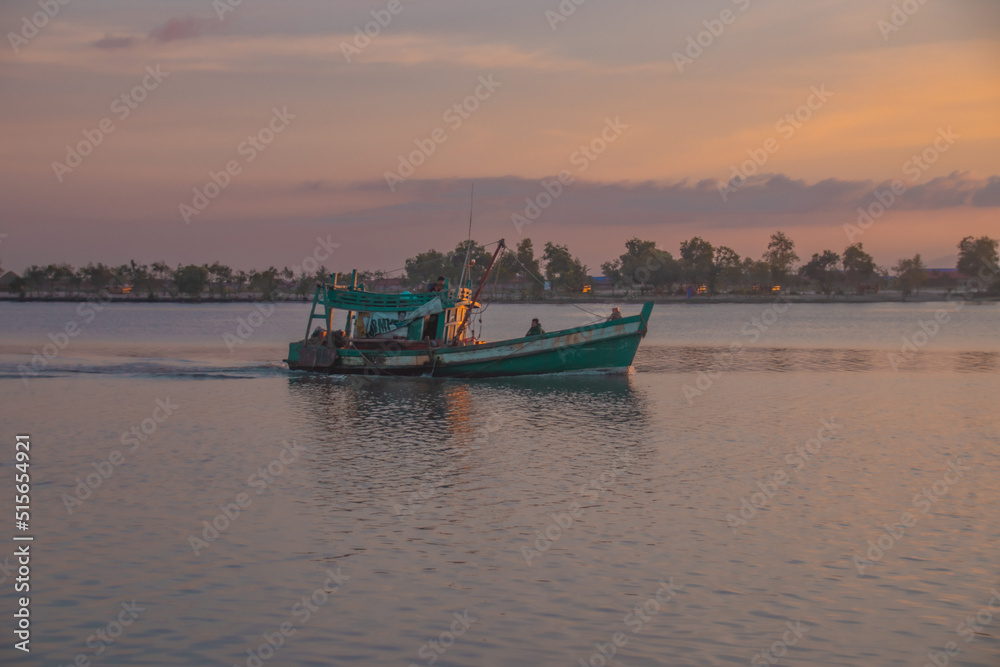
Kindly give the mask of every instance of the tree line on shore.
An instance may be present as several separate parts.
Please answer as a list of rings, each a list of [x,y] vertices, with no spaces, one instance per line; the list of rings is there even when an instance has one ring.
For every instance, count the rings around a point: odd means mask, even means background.
[[[920,254],[899,260],[890,268],[879,267],[860,242],[849,245],[841,254],[829,249],[815,254],[801,266],[794,241],[779,230],[771,235],[766,250],[759,259],[741,256],[727,245],[715,246],[698,236],[681,242],[677,258],[667,250],[658,248],[655,241],[632,238],[625,242],[625,252],[615,259],[603,263],[600,268],[615,292],[684,290],[690,286],[705,294],[768,292],[775,286],[817,290],[828,295],[848,289],[862,292],[887,283],[892,278],[905,297],[920,288],[928,279],[928,270]],[[498,281],[526,280],[536,295],[545,279],[556,292],[581,293],[593,277],[579,259],[571,254],[567,246],[546,242],[541,259],[535,258],[531,238],[525,238],[511,251],[502,255],[496,269]],[[977,238],[968,235],[958,243],[957,271],[970,278],[979,277],[984,287],[1000,293],[1000,269],[998,265],[998,241],[985,236]],[[408,283],[414,285],[433,281],[436,275],[456,276],[465,262],[468,242],[460,242],[452,252],[430,250],[407,260],[405,270]],[[469,257],[475,261],[472,271],[473,282],[477,281],[491,258],[485,247],[473,242]]]
[[[920,254],[900,260],[890,268],[878,267],[859,241],[838,252],[826,248],[801,265],[794,241],[780,231],[775,231],[760,259],[742,257],[728,246],[715,246],[698,235],[680,243],[678,257],[648,240],[633,238],[625,242],[625,253],[600,265],[601,272],[615,293],[680,291],[692,287],[704,294],[770,292],[772,287],[813,289],[828,295],[846,290],[862,292],[887,284],[891,276],[904,297],[921,287],[929,276]],[[162,295],[225,298],[307,298],[316,282],[326,282],[335,277],[343,284],[345,274],[332,274],[322,265],[314,273],[294,272],[291,268],[239,271],[220,263],[171,267],[164,262],[141,264],[134,261],[118,266],[90,263],[77,269],[68,264],[32,265],[7,282],[7,290],[25,297],[61,293],[68,296],[107,290],[155,300]],[[531,239],[526,237],[500,256],[491,279],[537,298],[547,286],[556,293],[580,293],[594,280],[588,269],[565,245],[546,242],[538,258]],[[428,250],[406,260],[399,287],[420,290],[440,276],[450,278],[454,286],[463,272],[476,285],[484,273],[493,254],[476,241],[462,241],[451,251]],[[958,243],[957,271],[993,293],[1000,293],[997,239],[967,236]],[[360,271],[359,281],[366,284],[383,282],[394,272]]]

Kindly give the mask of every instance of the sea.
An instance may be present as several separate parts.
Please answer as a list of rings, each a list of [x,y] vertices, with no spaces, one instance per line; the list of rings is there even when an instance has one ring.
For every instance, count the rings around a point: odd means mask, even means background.
[[[954,297],[948,302],[855,304],[835,303],[657,304],[630,372],[477,380],[320,376],[286,370],[287,344],[304,336],[309,304],[0,303],[0,475],[3,479],[0,561],[0,664],[100,666],[557,665],[573,666],[950,665],[998,667],[1000,657],[1000,304]],[[496,304],[490,305],[473,327],[487,341],[523,335],[534,316],[550,331],[604,319],[614,304]]]

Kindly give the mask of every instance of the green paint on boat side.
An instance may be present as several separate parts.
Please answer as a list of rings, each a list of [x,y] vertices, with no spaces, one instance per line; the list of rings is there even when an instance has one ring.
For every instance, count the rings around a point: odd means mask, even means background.
[[[324,348],[301,340],[289,344],[287,362],[290,369],[333,374],[351,374],[480,378],[596,370],[623,370],[629,367],[646,332],[654,302],[646,302],[638,315],[550,332],[540,335],[479,344],[469,342],[431,347],[431,341],[418,339],[423,326],[410,326],[407,330],[410,340],[348,339],[347,347],[333,348],[328,338]],[[428,302],[439,295],[435,294],[392,295],[374,294],[353,287],[345,289],[331,286],[318,286],[306,332],[314,319],[332,320],[332,311],[348,307],[390,312]],[[438,322],[438,332],[443,331],[447,322],[452,329],[457,318],[442,315]],[[456,308],[467,307],[472,302],[447,299],[444,305]],[[467,290],[461,290],[462,298],[468,299]],[[322,315],[316,315],[317,306],[322,306]]]
[[[487,350],[494,347],[500,347],[526,341],[545,340],[567,335],[585,333],[607,328],[634,323],[641,323],[640,332],[645,332],[648,314],[652,309],[652,302],[650,302],[648,312],[645,305],[640,315],[625,317],[618,320],[602,322],[549,332],[540,335],[483,343],[475,346],[475,350]],[[441,352],[467,349],[460,347],[456,348],[443,348]],[[644,312],[647,317],[642,317]]]
[[[641,311],[639,317],[641,317],[643,324],[643,329],[644,331],[648,323],[654,304],[654,302],[649,301],[644,303]]]
[[[439,355],[445,363],[438,366],[434,375],[442,377],[495,377],[515,375],[530,375],[594,369],[624,369],[630,367],[642,336],[638,333],[614,338],[588,342],[580,345],[550,349],[477,362],[461,362],[447,363],[445,353]]]
[[[630,366],[642,337],[640,332],[576,345],[502,356],[490,359],[464,362],[448,362],[446,351],[442,350],[435,354],[437,361],[414,366],[402,367],[370,363],[351,367],[336,364],[328,368],[306,368],[294,369],[337,374],[400,375],[431,375],[435,377],[455,377],[478,378],[542,374],[599,369],[604,370],[615,369],[624,370]],[[342,356],[357,359],[362,356],[358,350],[344,350]],[[396,356],[414,356],[421,353],[407,351]],[[365,353],[365,358],[372,359],[377,355]]]
[[[371,358],[376,357],[389,357],[387,358],[422,356],[428,356],[428,352],[426,349],[420,350],[391,350],[392,340],[386,340],[386,349],[379,349],[362,351],[350,348],[341,348],[337,349],[337,356],[341,357],[356,358],[367,357]],[[295,364],[299,362],[302,343],[300,341],[290,343],[288,356],[284,361],[290,365]]]

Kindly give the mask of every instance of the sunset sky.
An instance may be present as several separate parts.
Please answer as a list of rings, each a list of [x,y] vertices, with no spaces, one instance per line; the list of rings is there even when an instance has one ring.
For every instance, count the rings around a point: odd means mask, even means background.
[[[564,243],[593,270],[622,252],[625,239],[639,235],[676,254],[681,240],[697,235],[759,259],[773,230],[785,230],[803,258],[859,240],[883,267],[919,251],[931,266],[952,265],[957,243],[964,235],[1000,235],[1000,4],[994,0],[824,0],[602,1],[310,0],[170,0],[11,0],[0,6],[4,42],[0,48],[0,259],[5,270],[64,261],[203,263],[218,260],[239,268],[297,265],[325,238],[340,244],[328,269],[394,269],[419,251],[450,248],[466,236],[471,186],[475,186],[473,237],[482,242],[532,240]],[[530,224],[514,225],[512,215],[526,215],[526,198],[542,204]],[[854,228],[860,206],[878,213],[866,229]],[[906,193],[891,195],[894,180]]]

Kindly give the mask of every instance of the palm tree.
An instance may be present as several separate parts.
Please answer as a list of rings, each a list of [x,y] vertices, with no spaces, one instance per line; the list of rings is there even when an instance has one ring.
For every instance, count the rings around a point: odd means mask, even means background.
[[[164,288],[166,283],[172,275],[172,272],[170,268],[165,262],[160,261],[158,262],[153,262],[151,266],[151,274],[157,279],[159,288]]]

